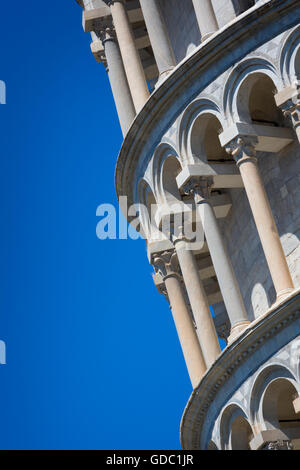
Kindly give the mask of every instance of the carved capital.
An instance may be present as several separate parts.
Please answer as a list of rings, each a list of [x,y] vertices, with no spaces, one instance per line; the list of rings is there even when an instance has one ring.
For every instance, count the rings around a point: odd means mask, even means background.
[[[289,116],[295,129],[297,129],[300,125],[300,99],[297,100],[299,101],[295,104],[293,100],[290,100],[286,102],[284,106],[282,106],[282,110],[285,116]]]
[[[282,111],[284,115],[291,118],[294,127],[296,128],[300,126],[300,86],[297,82],[290,87],[286,88],[279,93],[275,97],[277,104]]]
[[[100,40],[102,41],[103,45],[105,45],[105,41],[106,42],[110,40],[116,40],[116,35],[114,27],[112,23],[110,26],[107,26],[104,28],[97,30],[96,33]]]
[[[124,0],[104,0],[106,4],[110,7],[114,5],[116,3],[123,3],[124,5]]]
[[[270,442],[265,445],[265,446],[260,449],[262,450],[293,450],[293,446],[291,442],[292,441],[284,440],[278,440],[276,441]]]
[[[155,256],[153,261],[153,265],[156,273],[159,273],[164,281],[170,277],[176,277],[180,279],[180,271],[178,262],[175,250],[169,250],[171,251],[166,251]]]
[[[235,138],[225,146],[226,152],[231,155],[236,162],[238,166],[242,163],[246,161],[252,160],[257,161],[256,156],[256,150],[255,146],[258,141],[257,137],[253,136],[248,136],[240,135]]]
[[[200,202],[205,199],[209,199],[211,194],[211,190],[213,183],[213,179],[205,177],[198,176],[200,177],[194,177],[190,178],[188,182],[184,185],[183,190],[185,195],[192,196],[194,199],[196,204]]]

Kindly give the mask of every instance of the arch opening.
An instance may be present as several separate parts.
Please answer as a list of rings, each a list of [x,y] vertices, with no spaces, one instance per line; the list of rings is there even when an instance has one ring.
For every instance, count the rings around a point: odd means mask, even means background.
[[[276,87],[272,79],[268,75],[261,73],[256,73],[248,76],[240,87],[237,99],[237,110],[239,117],[242,121],[254,124],[273,126],[275,127],[284,126],[284,119],[283,114],[277,106],[274,97],[277,91]]]
[[[278,429],[288,436],[292,443],[294,449],[300,449],[300,414],[296,413],[292,402],[298,397],[298,393],[294,385],[288,380],[284,378],[280,378],[275,380],[269,384],[265,391],[262,406],[262,410],[263,418],[268,429]]]
[[[296,54],[295,61],[295,73],[296,79],[300,80],[300,48],[299,48]]]
[[[232,424],[231,433],[231,450],[250,450],[250,442],[253,436],[253,433],[250,425],[247,420],[243,416],[238,416]]]
[[[195,160],[200,160],[209,163],[222,163],[230,161],[233,161],[230,156],[220,144],[219,135],[222,131],[222,127],[219,120],[215,115],[206,113],[198,117],[195,122],[192,129],[190,143],[191,141],[191,151]]]
[[[179,190],[177,185],[176,178],[182,169],[180,164],[175,156],[170,156],[165,159],[162,171],[162,190],[166,201],[171,204],[175,202],[177,203],[181,201]]]

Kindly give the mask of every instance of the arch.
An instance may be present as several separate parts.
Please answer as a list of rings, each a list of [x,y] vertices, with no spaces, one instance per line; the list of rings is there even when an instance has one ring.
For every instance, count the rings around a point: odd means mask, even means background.
[[[247,416],[245,412],[241,407],[241,406],[235,403],[230,403],[223,411],[221,415],[220,426],[221,446],[222,450],[248,450],[250,441],[253,435],[253,432]]]
[[[287,378],[276,378],[267,385],[262,398],[262,415],[267,428],[270,429],[285,429],[288,425],[287,421],[296,420],[297,418],[295,411],[292,404],[293,400],[298,396],[298,392],[294,384]]]
[[[166,160],[172,158],[173,163],[170,169],[172,174],[175,167],[181,170],[182,166],[182,162],[176,150],[168,143],[161,143],[156,149],[153,157],[152,174],[152,178],[154,186],[154,191],[157,197],[156,198],[159,204],[163,204],[167,202],[168,199],[164,191],[163,184],[165,182],[163,178],[163,173],[165,168],[165,164]],[[176,186],[172,185],[172,190],[169,183],[168,187],[168,191],[171,195],[175,195],[175,187]],[[167,168],[168,170],[169,165],[168,163]],[[176,164],[174,161],[175,158]]]
[[[249,102],[251,93],[258,80],[264,77],[268,77],[273,84],[275,90],[282,88],[282,82],[277,73],[275,66],[263,58],[251,58],[239,63],[233,70],[228,78],[224,89],[223,104],[228,125],[230,125],[236,122],[251,122],[249,107]]]
[[[196,162],[201,162],[207,165],[214,163],[222,163],[225,161],[232,161],[231,157],[220,144],[219,135],[223,129],[219,120],[215,114],[207,113],[201,113],[194,121],[190,131],[188,145],[190,154],[191,154]]]
[[[215,117],[220,123],[220,128],[224,128],[224,119],[217,104],[211,99],[202,98],[194,101],[187,107],[181,118],[177,138],[178,147],[183,159],[185,163],[196,163],[201,161],[201,157],[194,154],[191,148],[191,134],[196,121],[203,115],[215,116]]]
[[[178,203],[180,200],[180,195],[176,180],[177,175],[179,174],[182,168],[178,160],[175,156],[170,155],[163,161],[162,170],[160,175],[161,179],[160,183],[163,196],[166,202],[171,206],[173,202]]]
[[[258,375],[254,383],[250,392],[250,419],[254,426],[257,426],[263,430],[267,430],[266,424],[264,421],[262,407],[263,397],[266,389],[271,382],[277,379],[284,379],[288,380],[293,384],[296,389],[299,389],[294,375],[287,367],[277,363],[264,367]]]
[[[280,52],[280,71],[284,81],[284,86],[292,85],[296,80],[300,80],[300,26],[298,26],[292,30],[292,31],[285,40]]]
[[[263,422],[267,429],[276,429],[282,431],[291,441],[293,448],[298,449],[300,448],[300,423],[299,416],[294,409],[293,402],[299,395],[298,391],[294,384],[288,378],[277,378],[270,382],[264,392],[261,405]]]
[[[149,184],[145,179],[140,179],[138,186],[138,196],[139,200],[138,204],[139,216],[142,232],[143,237],[147,240],[153,240],[158,238],[162,235],[157,226],[155,221],[155,217],[157,210],[157,202],[154,193],[151,188]]]

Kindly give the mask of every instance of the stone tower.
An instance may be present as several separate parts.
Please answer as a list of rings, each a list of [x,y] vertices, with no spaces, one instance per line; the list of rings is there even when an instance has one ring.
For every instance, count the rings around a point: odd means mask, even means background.
[[[148,259],[154,270],[153,279],[158,291],[169,301],[193,389],[181,421],[181,442],[184,450],[300,449],[300,99],[300,1],[293,0],[77,0],[83,9],[83,29],[92,35],[91,49],[97,61],[104,63],[107,70],[124,138],[116,169],[116,188],[118,196],[127,196],[129,205],[138,206],[141,229],[146,241]],[[221,352],[220,339],[227,343]]]

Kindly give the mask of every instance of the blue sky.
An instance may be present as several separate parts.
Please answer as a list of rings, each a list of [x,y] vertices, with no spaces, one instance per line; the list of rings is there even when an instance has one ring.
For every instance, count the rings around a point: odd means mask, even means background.
[[[1,164],[0,179],[2,225],[1,236],[1,294],[0,337],[7,345],[7,365],[0,365],[0,449],[178,449],[180,418],[191,392],[191,388],[170,311],[166,302],[157,292],[153,284],[144,242],[124,240],[99,241],[96,236],[96,207],[102,203],[117,204],[114,186],[114,169],[122,138],[104,66],[96,63],[89,49],[90,37],[82,32],[81,10],[74,0],[43,2],[31,0],[29,8],[28,2],[18,2],[17,13],[14,2],[3,2],[0,22],[1,48],[0,79],[7,84],[7,105],[0,105],[1,139]]]

